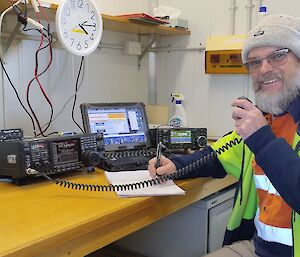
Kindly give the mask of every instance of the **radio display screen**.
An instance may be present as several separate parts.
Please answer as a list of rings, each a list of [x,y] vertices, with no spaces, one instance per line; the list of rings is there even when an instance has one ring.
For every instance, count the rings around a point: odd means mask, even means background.
[[[46,142],[42,142],[36,141],[38,142],[32,142],[30,146],[31,148],[31,152],[38,152],[42,151],[47,150],[47,144]]]
[[[191,144],[192,142],[192,131],[190,130],[171,130],[170,133],[170,143],[173,144]]]
[[[80,148],[80,144],[78,139],[67,139],[69,140],[58,141],[54,141],[52,145],[53,147],[53,160],[55,165],[64,164],[72,162],[76,162],[80,161],[79,158]]]

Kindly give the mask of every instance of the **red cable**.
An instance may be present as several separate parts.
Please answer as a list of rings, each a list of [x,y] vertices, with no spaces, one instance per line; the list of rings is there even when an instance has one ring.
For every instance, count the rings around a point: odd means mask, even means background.
[[[43,94],[50,106],[52,107],[52,104],[46,93],[43,88],[38,78],[38,63],[35,68],[35,73],[34,71],[35,79],[36,79]],[[46,68],[47,69],[48,69],[52,62],[52,47],[50,43],[50,59],[48,64]],[[39,51],[41,48],[43,43],[44,37],[44,35],[41,30],[41,39],[39,47],[37,51]],[[39,1],[38,0],[39,6],[40,6],[43,13],[49,25],[49,21],[47,16],[44,11],[42,6],[41,6]],[[37,14],[38,22],[41,23],[40,16],[38,12]]]
[[[48,23],[49,25],[49,21],[48,17],[45,12],[43,7],[40,3],[39,0],[37,0],[38,3],[41,10],[43,14],[43,15]]]
[[[30,81],[27,87],[26,95],[27,103],[34,117],[39,129],[41,135],[45,137],[45,135],[43,133],[41,126],[35,113],[32,107],[31,106],[29,99],[29,90],[32,83],[34,79],[36,79],[40,86],[41,88],[41,86],[37,77],[37,71],[38,67],[37,62],[35,68],[34,73],[35,77]],[[44,36],[42,32],[41,37],[41,38],[39,46],[35,54],[35,56],[36,56],[38,52],[41,48],[43,42]],[[36,134],[35,131],[34,134]]]
[[[50,124],[53,114],[53,106],[45,91],[38,78],[42,73],[40,74],[38,74],[38,52],[43,49],[42,48],[44,37],[43,31],[41,31],[41,38],[39,46],[35,54],[36,58],[36,64],[34,72],[34,77],[29,83],[27,87],[26,95],[27,97],[27,102],[30,109],[36,121],[40,131],[41,136],[45,136],[43,133],[47,130]],[[42,129],[39,122],[37,117],[34,112],[30,104],[29,99],[29,90],[31,85],[34,80],[36,80],[46,100],[50,106],[51,108],[51,116],[50,121],[46,129],[44,130],[42,130]],[[52,62],[52,48],[51,43],[50,46],[50,59],[46,68],[44,71],[48,70]],[[38,22],[41,23],[40,16],[38,12],[37,14]],[[43,13],[45,17],[48,22],[48,27],[49,25],[49,23],[47,15],[43,12]],[[47,36],[47,39],[49,40],[49,44],[50,42],[50,40]]]

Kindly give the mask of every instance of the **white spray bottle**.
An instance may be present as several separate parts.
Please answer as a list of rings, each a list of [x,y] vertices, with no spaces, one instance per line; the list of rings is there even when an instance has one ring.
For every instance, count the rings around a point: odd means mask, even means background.
[[[170,118],[169,123],[170,126],[175,127],[186,127],[188,126],[187,121],[186,113],[184,108],[182,104],[183,99],[184,101],[184,96],[181,94],[176,93],[172,93],[171,95],[172,99],[172,103],[175,99],[175,110],[174,115]]]

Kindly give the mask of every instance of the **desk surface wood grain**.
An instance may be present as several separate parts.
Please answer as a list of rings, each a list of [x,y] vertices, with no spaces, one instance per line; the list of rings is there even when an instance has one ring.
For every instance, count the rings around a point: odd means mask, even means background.
[[[236,182],[233,177],[228,176],[223,179],[199,178],[179,181],[175,182],[186,191],[186,196],[166,196],[158,197],[118,198],[114,192],[101,192],[79,191],[61,187],[48,181],[34,182],[23,186],[19,186],[0,181],[0,256],[12,257],[33,256],[45,257],[50,256],[83,256],[109,244],[155,221],[215,192]],[[94,184],[107,184],[103,171],[98,170],[88,174],[76,173],[64,178],[72,182]]]

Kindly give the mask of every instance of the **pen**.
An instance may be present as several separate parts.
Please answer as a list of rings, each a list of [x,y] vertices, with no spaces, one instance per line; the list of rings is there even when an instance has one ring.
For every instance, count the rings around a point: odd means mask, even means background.
[[[160,163],[162,148],[162,142],[159,142],[157,146],[156,153],[156,163],[155,168],[156,168],[160,167]]]

